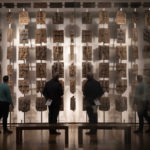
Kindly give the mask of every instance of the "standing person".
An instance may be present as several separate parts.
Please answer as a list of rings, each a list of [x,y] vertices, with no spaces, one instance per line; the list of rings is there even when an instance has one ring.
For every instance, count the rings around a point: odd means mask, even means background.
[[[10,87],[6,84],[8,84],[9,78],[8,76],[4,76],[3,78],[3,82],[4,83],[0,84],[0,119],[3,118],[3,132],[6,133],[12,133],[12,131],[8,130],[7,125],[7,120],[9,112],[9,105],[12,105],[12,109],[14,107],[13,104],[11,94]]]
[[[142,133],[143,131],[143,124],[144,124],[143,120],[144,118],[148,121],[149,127],[149,129],[146,131],[147,133],[150,132],[150,118],[148,115],[147,110],[148,112],[148,95],[149,93],[147,84],[143,82],[143,77],[140,75],[138,75],[137,78],[138,84],[135,90],[134,100],[134,104],[133,102],[134,106],[136,103],[137,107],[137,111],[139,120],[139,128],[133,132],[136,133]]]
[[[98,122],[97,107],[95,104],[94,100],[95,100],[101,97],[104,93],[102,88],[99,82],[97,81],[93,78],[93,74],[92,73],[88,73],[87,76],[87,81],[84,86],[83,89],[83,94],[85,98],[86,109],[89,120],[89,123],[96,123]],[[91,129],[90,131],[85,134],[96,134],[96,130],[95,129]]]
[[[57,123],[57,116],[58,118],[61,102],[61,96],[63,96],[63,89],[61,83],[59,81],[59,74],[57,73],[55,73],[53,77],[50,81],[46,82],[43,92],[43,94],[46,100],[49,101],[53,101],[50,103],[52,104],[48,106],[49,108],[49,121],[50,125],[52,123]],[[61,133],[57,132],[55,131],[57,130],[50,130],[50,134],[58,134],[58,135]]]

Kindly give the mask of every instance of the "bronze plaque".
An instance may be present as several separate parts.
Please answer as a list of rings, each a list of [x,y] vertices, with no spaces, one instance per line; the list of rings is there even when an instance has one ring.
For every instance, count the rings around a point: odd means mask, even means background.
[[[116,24],[126,24],[126,13],[122,11],[118,10],[116,14]]]
[[[92,24],[92,17],[90,13],[91,12],[82,12],[82,23],[85,24]]]
[[[69,73],[70,77],[75,77],[76,75],[76,66],[72,63],[69,67]]]
[[[127,89],[127,80],[123,79],[122,80],[118,80],[116,84],[116,90],[118,94],[123,94]]]
[[[36,92],[39,93],[39,92],[42,93],[45,86],[46,81],[40,80],[42,81],[36,81]]]
[[[74,96],[72,96],[70,100],[70,110],[75,111],[76,109],[76,100]]]
[[[46,28],[42,28],[40,29],[36,29],[35,36],[35,42],[38,43],[43,43],[41,42],[46,43],[47,41],[47,35]]]
[[[149,10],[145,10],[144,21],[145,26],[150,26],[150,11]]]
[[[132,40],[135,42],[139,41],[138,40],[138,32],[137,28],[133,28],[132,31]]]
[[[46,70],[46,63],[36,63],[36,77],[39,78],[46,78],[47,75]]]
[[[70,45],[70,60],[74,60],[74,45]]]
[[[109,92],[109,80],[100,80],[100,82],[99,80],[100,84],[105,92]]]
[[[102,78],[109,78],[109,63],[100,63],[99,66],[99,77]]]
[[[9,24],[12,24],[13,22],[13,13],[12,12],[8,12],[6,16],[7,20],[8,25]]]
[[[19,103],[19,111],[26,112],[30,111],[30,99],[25,97],[21,97],[18,99]]]
[[[22,94],[28,94],[29,90],[29,82],[25,80],[19,80],[19,89]]]
[[[100,10],[99,15],[100,24],[108,24],[109,22],[109,13],[106,11],[101,11]]]
[[[46,101],[44,97],[37,97],[36,100],[36,110],[39,111],[46,111],[47,109],[47,105],[45,105],[46,103]]]
[[[82,50],[83,48],[83,60],[90,60],[88,61],[92,60],[92,46],[83,46]]]
[[[99,110],[104,111],[109,111],[110,107],[110,101],[109,97],[101,97],[100,99],[100,103]]]
[[[126,77],[126,66],[127,68],[126,63],[118,63],[116,64],[116,68],[117,76],[120,77]]]
[[[86,78],[87,77],[87,73],[90,72],[92,72],[93,68],[91,63],[89,61],[88,63],[84,62],[82,64],[82,78]]]
[[[136,46],[131,46],[131,58],[134,60],[139,58],[138,51],[138,47]]]
[[[127,55],[126,46],[117,46],[116,49],[116,55],[117,59],[126,60],[127,59]]]
[[[36,23],[39,24],[45,24],[46,22],[46,12],[44,11],[38,11],[36,15]]]
[[[99,59],[102,60],[109,60],[109,46],[99,46],[98,52],[99,56]]]
[[[53,49],[53,55],[54,61],[63,60],[63,46],[54,46]]]
[[[125,43],[126,40],[125,39],[126,37],[125,30],[121,29],[117,29],[117,43]]]
[[[26,11],[22,11],[20,12],[19,13],[19,24],[26,25],[29,23],[29,13]]]
[[[88,30],[82,30],[82,41],[83,43],[92,42],[92,31]]]
[[[144,41],[148,42],[149,44],[150,42],[150,29],[145,28],[143,32],[143,37]]]
[[[8,65],[7,68],[7,72],[8,76],[12,76],[13,74],[13,66],[12,65]]]
[[[13,30],[10,28],[9,27],[7,34],[7,42],[12,42],[13,40]]]
[[[55,62],[52,67],[52,74],[53,74],[57,72],[59,72],[59,76],[60,78],[64,78],[64,63],[63,62],[57,63]]]
[[[53,42],[55,43],[59,42],[57,43],[64,43],[64,30],[57,30],[53,31]]]
[[[139,19],[138,15],[140,15],[136,12],[133,12],[131,17],[132,23],[133,23],[137,24]]]
[[[64,22],[64,16],[63,12],[55,12],[52,19],[54,25],[55,24],[63,24]]]
[[[23,44],[28,43],[28,29],[22,29],[24,30],[20,30],[20,43]]]
[[[29,64],[19,64],[19,78],[28,78],[29,76]]]
[[[45,46],[36,46],[36,60],[46,60],[47,58],[47,47]]]
[[[110,33],[109,29],[105,28],[100,28],[99,31],[99,42],[108,43],[110,42]]]
[[[145,45],[143,49],[143,57],[145,58],[149,58],[150,56],[150,45]]]
[[[117,96],[116,97],[115,101],[116,111],[121,112],[127,111],[127,97]]]
[[[70,91],[73,95],[76,91],[76,81],[72,79],[71,81],[70,79]]]
[[[19,60],[27,60],[29,57],[29,47],[27,46],[20,46],[19,49]]]
[[[7,59],[10,59],[10,61],[13,57],[13,49],[14,47],[13,46],[9,46],[8,48],[7,46]]]

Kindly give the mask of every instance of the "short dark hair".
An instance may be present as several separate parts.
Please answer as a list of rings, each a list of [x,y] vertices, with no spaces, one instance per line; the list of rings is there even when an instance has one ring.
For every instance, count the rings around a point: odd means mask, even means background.
[[[143,79],[142,75],[137,75],[137,79],[139,82],[143,81]]]
[[[8,82],[9,78],[8,76],[4,76],[3,78],[3,82]]]

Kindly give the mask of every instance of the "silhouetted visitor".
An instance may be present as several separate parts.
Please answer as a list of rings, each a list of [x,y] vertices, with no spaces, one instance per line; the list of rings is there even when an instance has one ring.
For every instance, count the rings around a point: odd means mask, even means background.
[[[144,118],[148,121],[149,127],[148,131],[147,129],[146,132],[146,133],[150,132],[150,117],[149,117],[147,112],[148,110],[148,102],[149,98],[148,95],[149,93],[147,84],[143,82],[143,77],[140,75],[138,75],[137,78],[138,84],[135,90],[134,101],[134,105],[135,103],[137,107],[137,111],[139,120],[139,128],[133,132],[136,133],[142,133],[143,131]]]
[[[62,104],[62,100],[61,96],[63,96],[63,89],[61,83],[59,81],[59,74],[57,73],[55,73],[53,77],[50,81],[46,82],[43,92],[43,94],[47,102],[49,102],[48,106],[49,108],[49,123],[52,124],[57,123],[57,118],[59,114],[60,108],[61,102]],[[55,130],[50,130],[50,134],[61,134]]]
[[[13,104],[11,94],[10,87],[6,84],[8,84],[9,78],[8,76],[4,76],[3,78],[3,82],[4,83],[0,84],[0,119],[3,118],[3,133],[7,133],[9,134],[13,132],[9,130],[8,131],[7,124],[7,120],[9,112],[9,106],[12,105],[12,109],[14,107]]]
[[[104,92],[99,82],[97,81],[93,78],[93,74],[89,72],[87,75],[87,80],[83,88],[83,93],[85,101],[86,109],[89,120],[89,123],[96,123],[98,122],[97,107],[95,101],[99,101],[99,99],[104,93]],[[90,131],[85,134],[96,134],[96,130],[95,129],[91,129]]]

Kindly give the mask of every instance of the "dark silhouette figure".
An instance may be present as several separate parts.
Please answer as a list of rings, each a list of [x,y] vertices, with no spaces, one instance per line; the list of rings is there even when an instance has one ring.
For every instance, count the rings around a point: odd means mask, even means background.
[[[150,132],[150,117],[148,115],[148,97],[149,91],[148,93],[148,88],[147,84],[143,82],[143,77],[140,75],[138,75],[137,78],[138,84],[135,90],[134,101],[134,105],[135,103],[137,107],[137,111],[139,120],[139,128],[133,132],[136,133],[142,133],[143,131],[144,118],[148,121],[149,127],[149,129],[145,132]]]
[[[59,81],[59,75],[60,74],[56,73],[55,74],[51,80],[47,82],[46,82],[45,86],[43,90],[43,94],[46,100],[52,100],[52,102],[50,106],[48,106],[49,108],[49,122],[50,124],[57,123],[57,118],[59,114],[60,107],[62,100],[61,96],[63,96],[63,89],[61,83]],[[50,130],[50,133],[53,134],[61,134],[58,132],[56,132],[56,130]]]
[[[85,100],[86,109],[89,120],[89,123],[97,123],[98,121],[97,111],[97,107],[94,102],[94,100],[101,97],[104,93],[102,88],[99,82],[97,81],[93,78],[93,74],[92,73],[88,73],[87,76],[87,81],[84,86],[83,89],[83,93]],[[93,130],[89,130],[91,131],[86,133],[87,134],[96,134],[96,130],[95,129],[91,129]]]
[[[9,134],[13,132],[9,130],[8,131],[7,124],[7,120],[9,112],[9,105],[11,104],[13,109],[14,106],[13,105],[11,94],[10,88],[7,84],[9,80],[9,77],[8,76],[4,76],[3,78],[3,82],[4,83],[0,84],[0,119],[3,118],[3,131],[4,133],[8,133]]]

